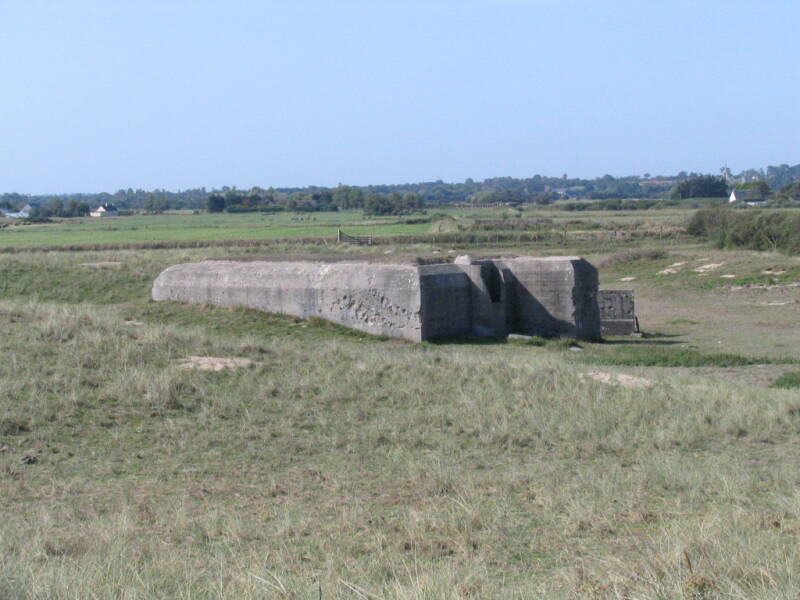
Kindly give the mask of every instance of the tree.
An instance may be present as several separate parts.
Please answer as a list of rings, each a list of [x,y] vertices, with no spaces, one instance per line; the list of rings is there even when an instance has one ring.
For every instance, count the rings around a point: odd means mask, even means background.
[[[766,199],[771,195],[772,191],[767,182],[763,180],[756,181],[750,182],[736,187],[739,189],[745,189],[750,190],[750,194],[753,199]]]
[[[50,201],[45,210],[43,216],[50,217],[60,217],[64,215],[64,204],[62,200],[58,199],[55,199]]]
[[[410,211],[421,210],[423,207],[423,203],[422,198],[419,194],[408,192],[403,197],[403,201],[406,209]]]
[[[67,203],[61,216],[70,217],[74,217],[78,216],[77,212],[78,206],[78,202],[74,199],[70,199]]]
[[[728,190],[726,182],[720,177],[710,176],[695,176],[687,178],[679,183],[670,190],[670,197],[674,199],[703,198],[707,198],[724,197],[728,195]]]
[[[790,184],[783,187],[777,194],[778,199],[787,201],[792,202],[800,202],[800,182]]]
[[[389,213],[389,206],[384,195],[372,193],[366,196],[364,203],[364,215],[384,215]]]
[[[149,212],[154,213],[160,213],[165,211],[169,209],[169,203],[168,199],[162,197],[158,198],[152,195],[144,204],[144,209]]]
[[[210,194],[207,200],[207,209],[209,213],[219,213],[224,211],[226,206],[225,198],[219,194]]]

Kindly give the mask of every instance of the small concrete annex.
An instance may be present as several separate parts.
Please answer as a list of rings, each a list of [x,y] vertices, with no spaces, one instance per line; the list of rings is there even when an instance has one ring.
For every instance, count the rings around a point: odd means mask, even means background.
[[[511,333],[546,336],[567,336],[585,339],[601,339],[601,326],[597,299],[599,275],[593,266],[580,257],[523,257],[473,260],[464,255],[452,263],[423,264],[411,259],[334,258],[314,260],[285,257],[257,260],[213,260],[175,265],[162,272],[153,284],[152,299],[246,307],[305,318],[320,317],[358,330],[416,341],[453,338],[466,336],[503,337]]]

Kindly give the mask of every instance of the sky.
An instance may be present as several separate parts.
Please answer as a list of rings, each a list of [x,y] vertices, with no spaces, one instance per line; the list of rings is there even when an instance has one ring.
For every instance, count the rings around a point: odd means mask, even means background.
[[[0,192],[42,193],[115,191],[121,188],[166,189],[368,184],[544,175],[590,177],[718,171],[723,164],[737,170],[800,161],[800,2],[796,0],[151,0],[0,0]]]

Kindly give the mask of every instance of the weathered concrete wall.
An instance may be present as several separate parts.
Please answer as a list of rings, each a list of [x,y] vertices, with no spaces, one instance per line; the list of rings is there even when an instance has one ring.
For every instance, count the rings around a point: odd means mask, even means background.
[[[464,336],[491,337],[503,337],[507,335],[507,314],[508,290],[503,268],[490,260],[474,262],[470,260],[455,264],[428,265],[419,267],[422,298],[422,315],[423,339],[440,339]]]
[[[598,294],[598,304],[600,312],[602,335],[630,335],[638,331],[635,313],[634,292],[630,290],[600,290]]]
[[[480,261],[477,265],[465,268],[471,284],[473,330],[475,335],[482,336],[504,337],[508,334],[507,313],[509,294],[507,282],[508,278],[507,270],[494,261]]]
[[[422,339],[427,340],[453,338],[472,335],[472,299],[469,279],[462,269],[452,264],[418,266],[421,292],[422,322]]]
[[[307,318],[319,317],[366,332],[418,341],[422,339],[420,312],[420,282],[416,265],[350,263],[205,261],[177,265],[167,269],[158,276],[152,290],[152,299],[246,307]]]
[[[550,257],[544,258],[520,257],[501,261],[511,274],[509,316],[509,331],[529,335],[554,336],[568,336],[586,339],[601,339],[599,311],[597,304],[598,274],[596,268],[580,257]]]
[[[177,265],[166,270],[154,281],[153,299],[247,307],[302,317],[321,317],[359,330],[417,341],[468,336],[504,337],[510,332],[546,336],[561,335],[592,339],[600,338],[600,321],[597,303],[597,270],[583,259],[571,257],[543,258],[522,257],[509,259],[472,261],[465,257],[454,264],[415,265],[360,262],[338,262],[209,261]]]

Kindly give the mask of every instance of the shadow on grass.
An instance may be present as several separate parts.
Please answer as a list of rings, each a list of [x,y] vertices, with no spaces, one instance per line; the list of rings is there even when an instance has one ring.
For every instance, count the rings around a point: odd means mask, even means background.
[[[541,337],[537,336],[525,337],[474,337],[464,336],[464,337],[430,340],[421,343],[424,345],[441,346],[476,346],[480,347],[491,346],[509,346],[545,348],[557,350],[567,350],[571,348],[581,348],[579,341],[573,338],[565,337]]]
[[[687,342],[673,339],[683,337],[683,334],[670,334],[658,332],[644,334],[642,337],[616,337],[604,340],[599,344],[613,346],[666,346],[679,345]]]
[[[487,346],[504,345],[508,343],[507,338],[499,337],[476,337],[462,336],[464,337],[447,338],[427,340],[422,343],[437,346],[459,345],[472,346]]]

